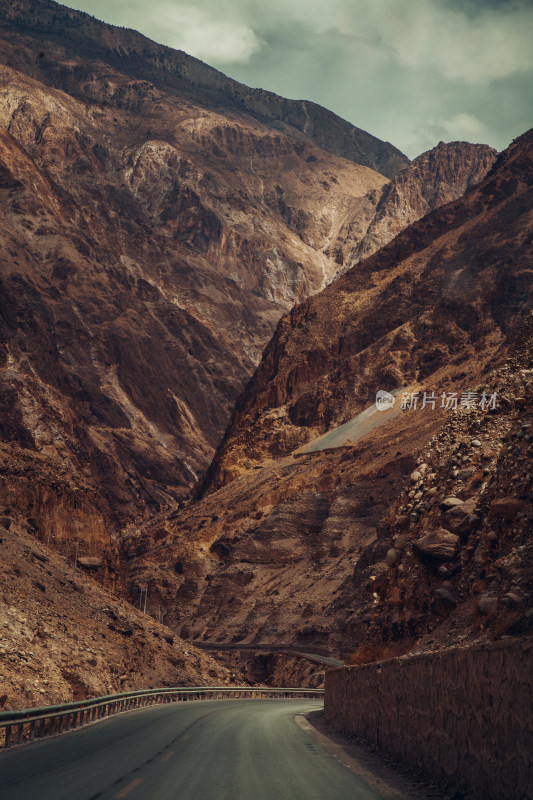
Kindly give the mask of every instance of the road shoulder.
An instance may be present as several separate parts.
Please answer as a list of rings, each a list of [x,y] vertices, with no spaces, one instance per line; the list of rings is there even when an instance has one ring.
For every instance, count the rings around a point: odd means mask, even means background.
[[[319,743],[338,761],[365,782],[385,800],[468,800],[467,796],[447,787],[443,787],[405,771],[395,762],[365,743],[339,733],[325,721],[323,711],[316,711],[305,714],[297,714],[296,723]]]

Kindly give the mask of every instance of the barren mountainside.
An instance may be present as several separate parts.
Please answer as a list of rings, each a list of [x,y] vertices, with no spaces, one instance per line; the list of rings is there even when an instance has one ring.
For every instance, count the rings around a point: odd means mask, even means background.
[[[296,122],[303,105],[243,87],[189,56],[156,45],[138,34],[102,24],[91,17],[45,1],[0,3],[0,60],[1,326],[2,479],[7,501],[33,535],[59,543],[81,536],[87,552],[114,554],[113,534],[160,508],[173,509],[186,498],[212,458],[238,394],[256,366],[282,312],[330,283],[339,268],[334,246],[348,222],[364,236],[388,178],[368,167],[392,163],[398,152],[327,113],[303,133]],[[464,166],[459,146],[453,146],[455,168],[440,178],[438,194],[458,194],[489,165],[491,150],[464,145]],[[414,187],[405,202],[419,209],[421,202]],[[419,164],[416,176],[425,175],[427,197],[432,176]]]
[[[464,365],[488,363],[504,351],[505,339],[531,305],[531,240],[533,135],[529,131],[501,155],[489,175],[465,196],[438,209],[402,232],[388,245],[346,273],[318,295],[301,304],[281,320],[257,370],[237,404],[223,442],[212,465],[204,487],[211,491],[266,459],[282,457],[327,430],[346,421],[372,403],[378,389],[390,391],[413,384],[435,384],[442,375],[468,375]]]
[[[371,168],[390,178],[409,162],[407,157],[391,144],[382,141],[345,121],[333,113],[311,102],[289,100],[260,89],[252,89],[233,80],[188,54],[155,43],[135,31],[104,24],[87,14],[69,9],[50,0],[1,0],[0,9],[5,28],[18,34],[27,33],[43,45],[41,60],[26,59],[22,53],[17,53],[15,58],[23,57],[26,71],[34,77],[45,77],[68,92],[85,99],[91,89],[100,103],[105,97],[105,86],[102,81],[92,81],[90,88],[84,80],[83,67],[73,70],[74,64],[55,58],[55,46],[64,49],[77,60],[101,60],[135,81],[139,79],[145,89],[150,89],[150,83],[215,111],[243,113],[297,138],[309,141],[334,154]],[[117,90],[114,101],[123,104],[136,101],[130,87]]]
[[[401,152],[312,103],[293,101],[237,83],[196,59],[47,0],[0,0],[0,544],[3,586],[1,668],[8,689],[0,691],[0,706],[53,701],[153,683],[230,681],[235,675],[181,640],[319,643],[344,656],[359,646],[427,647],[437,626],[441,642],[526,631],[529,623],[530,425],[533,189],[533,135],[525,134],[500,156],[484,144],[442,143],[410,162]],[[369,415],[377,390],[498,392],[502,405],[492,413],[449,413],[440,407]],[[322,682],[322,669],[274,656],[246,671],[265,679]],[[148,619],[138,608],[143,592]]]
[[[363,236],[355,227],[359,221],[350,222],[340,230],[335,251],[335,257],[345,270],[390,242],[401,231],[431,211],[462,196],[468,189],[480,182],[491,168],[497,156],[497,151],[485,145],[477,145],[464,142],[439,143],[435,148],[422,154],[416,158],[377,193],[370,193],[367,201],[376,204],[374,215],[370,215],[370,223]]]
[[[532,301],[533,137],[530,132],[513,143],[483,182],[461,199],[435,211],[399,235],[395,241],[283,318],[256,374],[239,401],[202,500],[177,512],[154,519],[125,542],[131,597],[139,585],[149,585],[153,602],[164,605],[176,630],[197,641],[248,643],[277,642],[328,646],[332,653],[362,662],[414,650],[421,651],[530,633],[533,609],[531,534],[533,521],[531,384],[533,377]],[[417,406],[401,408],[398,397],[393,410],[369,413],[377,388],[393,390],[401,387],[418,397]],[[474,399],[442,407],[441,393]],[[422,405],[424,391],[437,401]]]
[[[185,497],[212,456],[237,395],[259,359],[282,311],[322,287],[337,269],[335,262],[321,251],[337,227],[335,215],[348,213],[371,188],[379,188],[387,179],[373,170],[318,149],[311,140],[300,141],[241,114],[209,110],[169,90],[133,78],[103,61],[79,53],[80,26],[73,41],[65,35],[44,45],[46,24],[29,32],[30,14],[14,29],[14,6],[2,4],[3,18],[9,13],[9,31],[4,31],[0,75],[1,308],[2,456],[6,504],[36,523],[37,534],[46,539],[50,530],[58,541],[81,534],[87,548],[100,549],[113,531],[159,507],[172,508]],[[43,14],[49,8],[111,36],[111,29],[53,4],[43,4]]]

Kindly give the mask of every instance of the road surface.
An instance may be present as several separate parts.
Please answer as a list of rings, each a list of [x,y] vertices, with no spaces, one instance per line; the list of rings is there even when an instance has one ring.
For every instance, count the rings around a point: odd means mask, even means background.
[[[322,653],[315,653],[298,646],[298,644],[291,645],[284,643],[272,644],[274,643],[226,643],[189,640],[192,645],[207,652],[225,651],[236,652],[262,652],[262,651],[285,654],[293,656],[297,656],[311,661],[317,663],[333,666],[344,666],[344,661],[335,658],[329,655]]]
[[[220,700],[156,706],[129,712],[54,738],[0,753],[0,800],[208,800],[381,800],[380,796],[335,759],[296,723],[295,715],[321,708],[322,702],[311,700]]]
[[[341,447],[349,442],[353,444],[357,443],[361,438],[377,428],[387,424],[401,413],[400,403],[398,398],[393,407],[385,410],[378,410],[375,404],[373,404],[350,420],[326,433],[295,451],[297,453],[310,453],[328,449]],[[402,390],[396,389],[390,393],[395,396]]]

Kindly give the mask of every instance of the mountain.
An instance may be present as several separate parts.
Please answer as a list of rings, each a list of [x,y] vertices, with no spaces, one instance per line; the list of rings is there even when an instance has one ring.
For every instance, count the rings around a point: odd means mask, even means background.
[[[123,543],[130,585],[149,584],[154,601],[167,609],[172,626],[184,636],[199,641],[259,643],[266,641],[325,645],[341,656],[356,651],[355,661],[521,633],[530,628],[532,555],[529,539],[533,514],[530,387],[533,374],[533,134],[532,130],[509,146],[479,185],[410,226],[388,245],[283,317],[256,373],[241,396],[198,502],[147,523]],[[393,410],[376,412],[373,402],[378,388],[418,395],[417,407],[401,409],[398,393]],[[442,393],[457,396],[457,410],[442,408]],[[436,400],[422,408],[424,391]],[[467,391],[475,404],[459,401]]]
[[[263,90],[248,88],[186,53],[154,43],[135,31],[104,24],[87,14],[69,9],[49,0],[1,0],[0,11],[5,34],[14,45],[8,56],[9,64],[46,83],[50,83],[84,100],[91,96],[94,102],[126,105],[135,100],[135,86],[105,85],[105,80],[93,80],[84,67],[84,62],[98,60],[114,68],[121,74],[142,82],[145,90],[150,92],[148,81],[158,88],[216,111],[244,113],[297,139],[314,142],[318,147],[372,169],[390,178],[409,162],[408,158],[396,148],[357,128],[326,109],[308,101],[292,101]],[[29,35],[31,48],[40,43],[42,48],[37,55],[25,53],[20,48],[21,43],[27,43]]]
[[[369,190],[379,188],[388,179],[372,170],[318,148],[310,137],[287,135],[240,111],[213,109],[200,86],[195,102],[181,79],[182,95],[173,86],[174,74],[198,70],[216,81],[224,77],[187,56],[157,47],[138,35],[112,28],[54,3],[1,3],[0,132],[0,188],[3,213],[0,225],[1,317],[2,476],[7,506],[18,510],[21,520],[32,519],[41,539],[51,532],[58,542],[81,535],[87,549],[101,549],[120,528],[162,507],[173,508],[184,499],[212,457],[236,397],[252,371],[282,312],[326,284],[338,267],[323,251],[343,217]],[[157,58],[164,59],[158,86],[151,80]]]
[[[129,524],[165,508],[173,509],[185,500],[211,460],[237,396],[252,373],[282,313],[324,287],[339,270],[335,246],[347,224],[365,236],[388,179],[368,165],[392,176],[409,161],[396,150],[319,108],[241,86],[188,55],[159,46],[136,33],[111,26],[47,0],[0,3],[0,189],[3,214],[0,223],[1,336],[0,377],[2,479],[7,506],[17,509],[29,532],[59,543],[81,536],[88,552],[105,550],[114,560],[113,536]],[[433,195],[430,189],[432,160],[414,167],[426,199],[420,200],[412,180],[408,201],[419,213],[430,196],[458,193],[488,167],[492,150],[464,145],[465,165],[456,146],[455,168],[440,175]]]
[[[517,320],[531,305],[531,252],[530,217],[532,133],[528,132],[501,155],[485,179],[459,199],[440,208],[400,233],[392,242],[342,276],[321,293],[299,305],[282,318],[254,376],[238,400],[231,421],[205,483],[206,490],[213,490],[268,458],[281,457],[337,425],[342,424],[371,404],[379,388],[390,391],[413,384],[463,379],[487,368],[502,352],[502,346]]]
[[[391,241],[401,231],[433,210],[460,197],[471,187],[477,184],[487,174],[497,157],[497,151],[485,145],[477,145],[464,142],[439,143],[435,148],[420,155],[404,168],[376,194],[370,193],[367,197],[367,202],[375,205],[375,211],[365,216],[371,220],[364,234],[360,228],[360,220],[352,220],[340,230],[337,241],[331,248],[337,261],[347,269],[362,259],[369,256]]]
[[[24,527],[3,517],[0,521],[0,590],[0,615],[3,625],[0,652],[2,659],[2,681],[0,691],[0,710],[39,707],[152,686],[223,685],[235,681],[235,675],[202,652],[184,643],[162,624],[161,615],[154,619],[139,608],[139,597],[135,607],[117,597],[118,581],[116,573],[104,586],[91,578],[95,573],[98,559],[82,558],[76,562],[73,548],[67,565],[65,556],[28,537]]]
[[[442,413],[416,424],[403,417],[342,449],[306,452],[306,445],[371,404],[375,390],[450,376],[464,387],[506,358],[505,344],[527,302],[529,242],[523,220],[527,206],[527,138],[499,159],[486,179],[495,155],[489,147],[459,143],[441,146],[411,163],[397,150],[311,103],[288,100],[238,84],[197,60],[47,0],[0,0],[0,521],[6,591],[14,598],[4,611],[12,623],[10,683],[34,643],[43,675],[61,662],[48,696],[100,691],[113,684],[136,685],[143,677],[136,631],[155,667],[144,680],[171,679],[177,658],[184,682],[229,675],[179,642],[169,643],[173,631],[142,619],[132,608],[147,589],[147,612],[187,637],[250,638],[268,633],[275,618],[286,635],[329,639],[332,631],[319,618],[336,591],[330,622],[349,632],[350,575],[370,563],[389,534],[381,518],[396,500],[424,445],[442,423]],[[110,629],[109,664],[93,684],[83,652]],[[206,481],[204,500],[191,504],[192,491],[214,456],[237,398],[259,363],[259,368],[240,400]],[[84,603],[95,610],[94,626],[83,626]],[[360,258],[397,233],[396,238],[371,258]],[[74,647],[76,670],[67,669],[67,647]],[[70,613],[73,634],[70,639],[61,620]],[[68,644],[56,651],[45,637]],[[34,685],[26,703],[44,690]],[[103,644],[90,661],[106,655]],[[341,269],[349,271],[326,289]]]

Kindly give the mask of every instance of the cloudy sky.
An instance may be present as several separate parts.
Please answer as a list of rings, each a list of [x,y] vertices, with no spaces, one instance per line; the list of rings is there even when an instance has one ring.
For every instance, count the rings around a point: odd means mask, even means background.
[[[412,157],[442,141],[463,140],[488,143],[500,150],[533,124],[533,0],[313,0],[84,0],[69,0],[63,4],[85,11],[112,24],[135,28],[156,41],[186,51],[248,85],[267,89],[287,97],[311,99],[382,139],[390,141]]]

